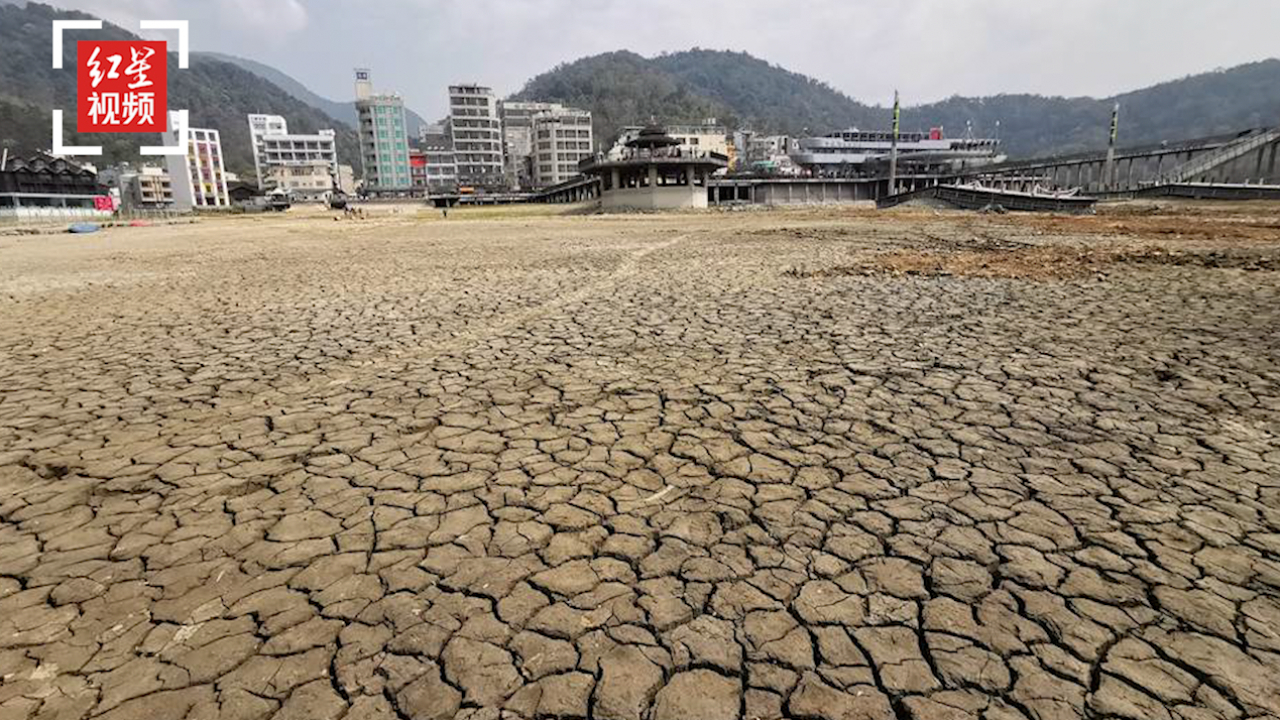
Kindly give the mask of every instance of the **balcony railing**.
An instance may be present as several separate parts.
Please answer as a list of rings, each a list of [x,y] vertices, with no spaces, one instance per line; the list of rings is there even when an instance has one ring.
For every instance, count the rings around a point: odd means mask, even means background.
[[[578,161],[577,167],[580,171],[586,168],[606,162],[654,162],[663,163],[685,161],[710,161],[727,164],[729,156],[714,151],[692,152],[677,147],[655,149],[637,148],[625,150],[618,158],[613,159],[604,154],[598,154],[586,157]]]

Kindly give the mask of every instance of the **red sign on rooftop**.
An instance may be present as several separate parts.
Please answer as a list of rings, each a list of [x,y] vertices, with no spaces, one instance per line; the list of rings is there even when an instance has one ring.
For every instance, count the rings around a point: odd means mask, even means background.
[[[78,41],[77,46],[77,132],[165,132],[167,128],[167,54],[165,41]]]

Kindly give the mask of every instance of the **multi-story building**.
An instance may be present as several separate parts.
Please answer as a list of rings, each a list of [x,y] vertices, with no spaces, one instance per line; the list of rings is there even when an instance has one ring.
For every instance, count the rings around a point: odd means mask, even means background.
[[[450,124],[459,184],[476,188],[505,189],[507,185],[504,172],[502,132],[497,100],[491,88],[473,84],[449,86],[450,110]]]
[[[426,180],[429,191],[433,193],[452,193],[458,190],[457,164],[454,150],[451,130],[443,125],[422,125],[419,137],[419,147],[425,157]]]
[[[200,128],[188,128],[187,154],[167,156],[167,169],[171,179],[174,204],[177,209],[230,207],[230,199],[223,162],[220,135],[217,130]],[[177,130],[164,133],[165,144],[172,145],[178,144]]]
[[[351,165],[345,164],[338,164],[338,189],[345,193],[350,193],[354,192],[356,186],[354,169]]]
[[[279,136],[288,134],[287,123],[284,117],[278,115],[258,114],[248,114],[247,117],[250,131],[251,147],[253,151],[256,177],[259,188],[263,187],[264,176],[262,139],[269,135]]]
[[[412,187],[409,163],[409,151],[404,103],[398,94],[373,94],[370,70],[358,68],[355,72],[356,100],[361,161],[365,192],[375,194],[408,192]]]
[[[331,174],[336,177],[338,167],[336,147],[336,132],[330,128],[314,134],[289,134],[286,119],[277,115],[248,114],[258,188],[268,190],[267,177],[275,167],[310,167],[320,163],[326,164]],[[287,176],[291,174],[276,172],[274,176]],[[331,183],[324,188],[330,190]]]
[[[157,166],[145,165],[133,170],[128,170],[121,173],[118,181],[123,207],[139,209],[162,209],[174,206],[174,197],[171,177],[165,169]]]
[[[331,129],[326,129],[314,134],[289,134],[278,136],[268,136],[263,139],[264,168],[269,169],[279,167],[312,166],[319,165],[324,166],[331,177],[336,176],[338,167],[336,147],[336,132]]]
[[[579,161],[591,157],[593,153],[592,117],[591,112],[569,108],[559,108],[538,113],[532,117],[534,143],[533,168],[534,186],[540,188],[552,186],[579,175],[578,167]]]
[[[729,142],[726,128],[718,123],[715,118],[709,118],[699,125],[674,125],[668,127],[668,133],[681,142],[681,148],[695,152],[702,153],[709,152],[729,156],[728,148]]]
[[[411,148],[409,152],[409,158],[411,181],[411,185],[415,194],[421,193],[425,195],[429,193],[427,165],[427,156],[424,150],[415,148]]]
[[[793,143],[791,137],[784,135],[774,135],[770,136],[753,137],[750,149],[753,159],[770,159],[780,156],[788,155],[792,149]]]
[[[503,101],[499,108],[504,146],[504,168],[508,184],[514,189],[527,189],[535,186],[533,162],[534,149],[533,126],[533,117],[540,113],[565,109],[562,105],[555,103]]]
[[[795,147],[794,139],[785,135],[759,135],[747,130],[733,133],[734,141],[731,145],[737,160],[731,159],[731,170],[744,173],[775,175],[793,175],[798,173],[798,169],[788,156]]]
[[[263,187],[271,189],[284,189],[292,199],[302,201],[324,200],[333,190],[336,180],[334,167],[321,159],[311,162],[297,162],[286,164],[272,164],[267,167]]]
[[[96,217],[109,214],[109,210],[99,208],[98,203],[108,192],[107,188],[99,183],[98,174],[91,164],[77,164],[67,159],[41,152],[27,158],[10,157],[6,151],[0,161],[0,218],[29,219],[47,217]]]

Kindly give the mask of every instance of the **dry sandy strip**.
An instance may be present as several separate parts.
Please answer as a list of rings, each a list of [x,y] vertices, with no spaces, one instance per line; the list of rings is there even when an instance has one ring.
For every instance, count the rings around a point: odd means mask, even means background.
[[[469,212],[336,222],[326,216],[211,220],[183,227],[122,228],[88,236],[0,237],[0,718],[404,718],[660,720],[740,718],[1236,719],[1280,716],[1280,236],[1275,206],[1115,207],[1092,219],[827,210],[612,218]]]

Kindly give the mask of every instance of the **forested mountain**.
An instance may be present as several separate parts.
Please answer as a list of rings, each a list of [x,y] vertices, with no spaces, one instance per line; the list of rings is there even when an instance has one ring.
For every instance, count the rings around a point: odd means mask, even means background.
[[[353,128],[357,125],[357,117],[354,101],[338,101],[323,97],[312,91],[293,77],[275,68],[260,62],[246,58],[214,52],[201,52],[192,54],[215,60],[233,64],[257,75],[276,85],[294,97]],[[415,137],[422,125],[427,124],[425,120],[411,109],[406,108],[406,126],[410,137]],[[442,87],[441,94],[446,91]]]
[[[710,117],[765,133],[818,134],[847,127],[888,128],[891,109],[861,103],[817,80],[784,69],[743,53],[697,49],[650,58],[623,51],[593,56],[564,65],[531,79],[515,97],[569,103],[594,112],[597,133],[601,141],[611,140],[621,126],[656,119],[667,122],[690,122]],[[970,122],[976,134],[991,135],[1000,122],[999,135],[1011,156],[1026,156],[1072,152],[1105,146],[1112,104],[1122,102],[1122,144],[1141,144],[1219,134],[1252,127],[1280,124],[1280,60],[1272,59],[1176,80],[1108,99],[1009,95],[975,98],[954,97],[941,102],[903,108],[903,129],[920,130],[942,125],[950,135],[960,134]]]
[[[67,144],[103,146],[104,155],[94,163],[108,164],[122,160],[137,161],[137,146],[161,143],[158,134],[76,134],[74,109],[76,98],[76,39],[130,40],[137,36],[108,22],[101,31],[68,31],[64,43],[64,70],[51,70],[51,22],[55,19],[91,19],[91,15],[60,10],[32,2],[26,5],[0,4],[0,122],[0,146],[9,147],[11,153],[26,154],[49,147],[51,109],[66,109],[64,139]],[[231,64],[193,53],[188,70],[178,70],[176,53],[169,53],[168,105],[172,109],[189,109],[192,126],[216,129],[220,132],[226,168],[244,176],[253,174],[253,164],[246,114],[253,112],[280,114],[288,118],[291,130],[310,133],[326,127],[336,129],[340,161],[358,167],[358,146],[353,129],[296,98],[262,77]]]
[[[694,49],[690,51],[661,55],[649,61],[653,68],[674,78],[697,94],[710,98],[730,108],[733,113],[763,131],[799,135],[806,131],[819,132],[846,128],[852,125],[869,127],[879,120],[880,110],[858,102],[818,80],[779,67],[745,53]]]
[[[597,141],[611,141],[623,126],[644,123],[652,119],[666,123],[693,122],[712,117],[733,124],[738,117],[729,105],[711,98],[690,83],[655,66],[653,61],[628,51],[619,51],[595,56],[560,66],[531,80],[512,98],[519,100],[560,102],[591,111]]]

